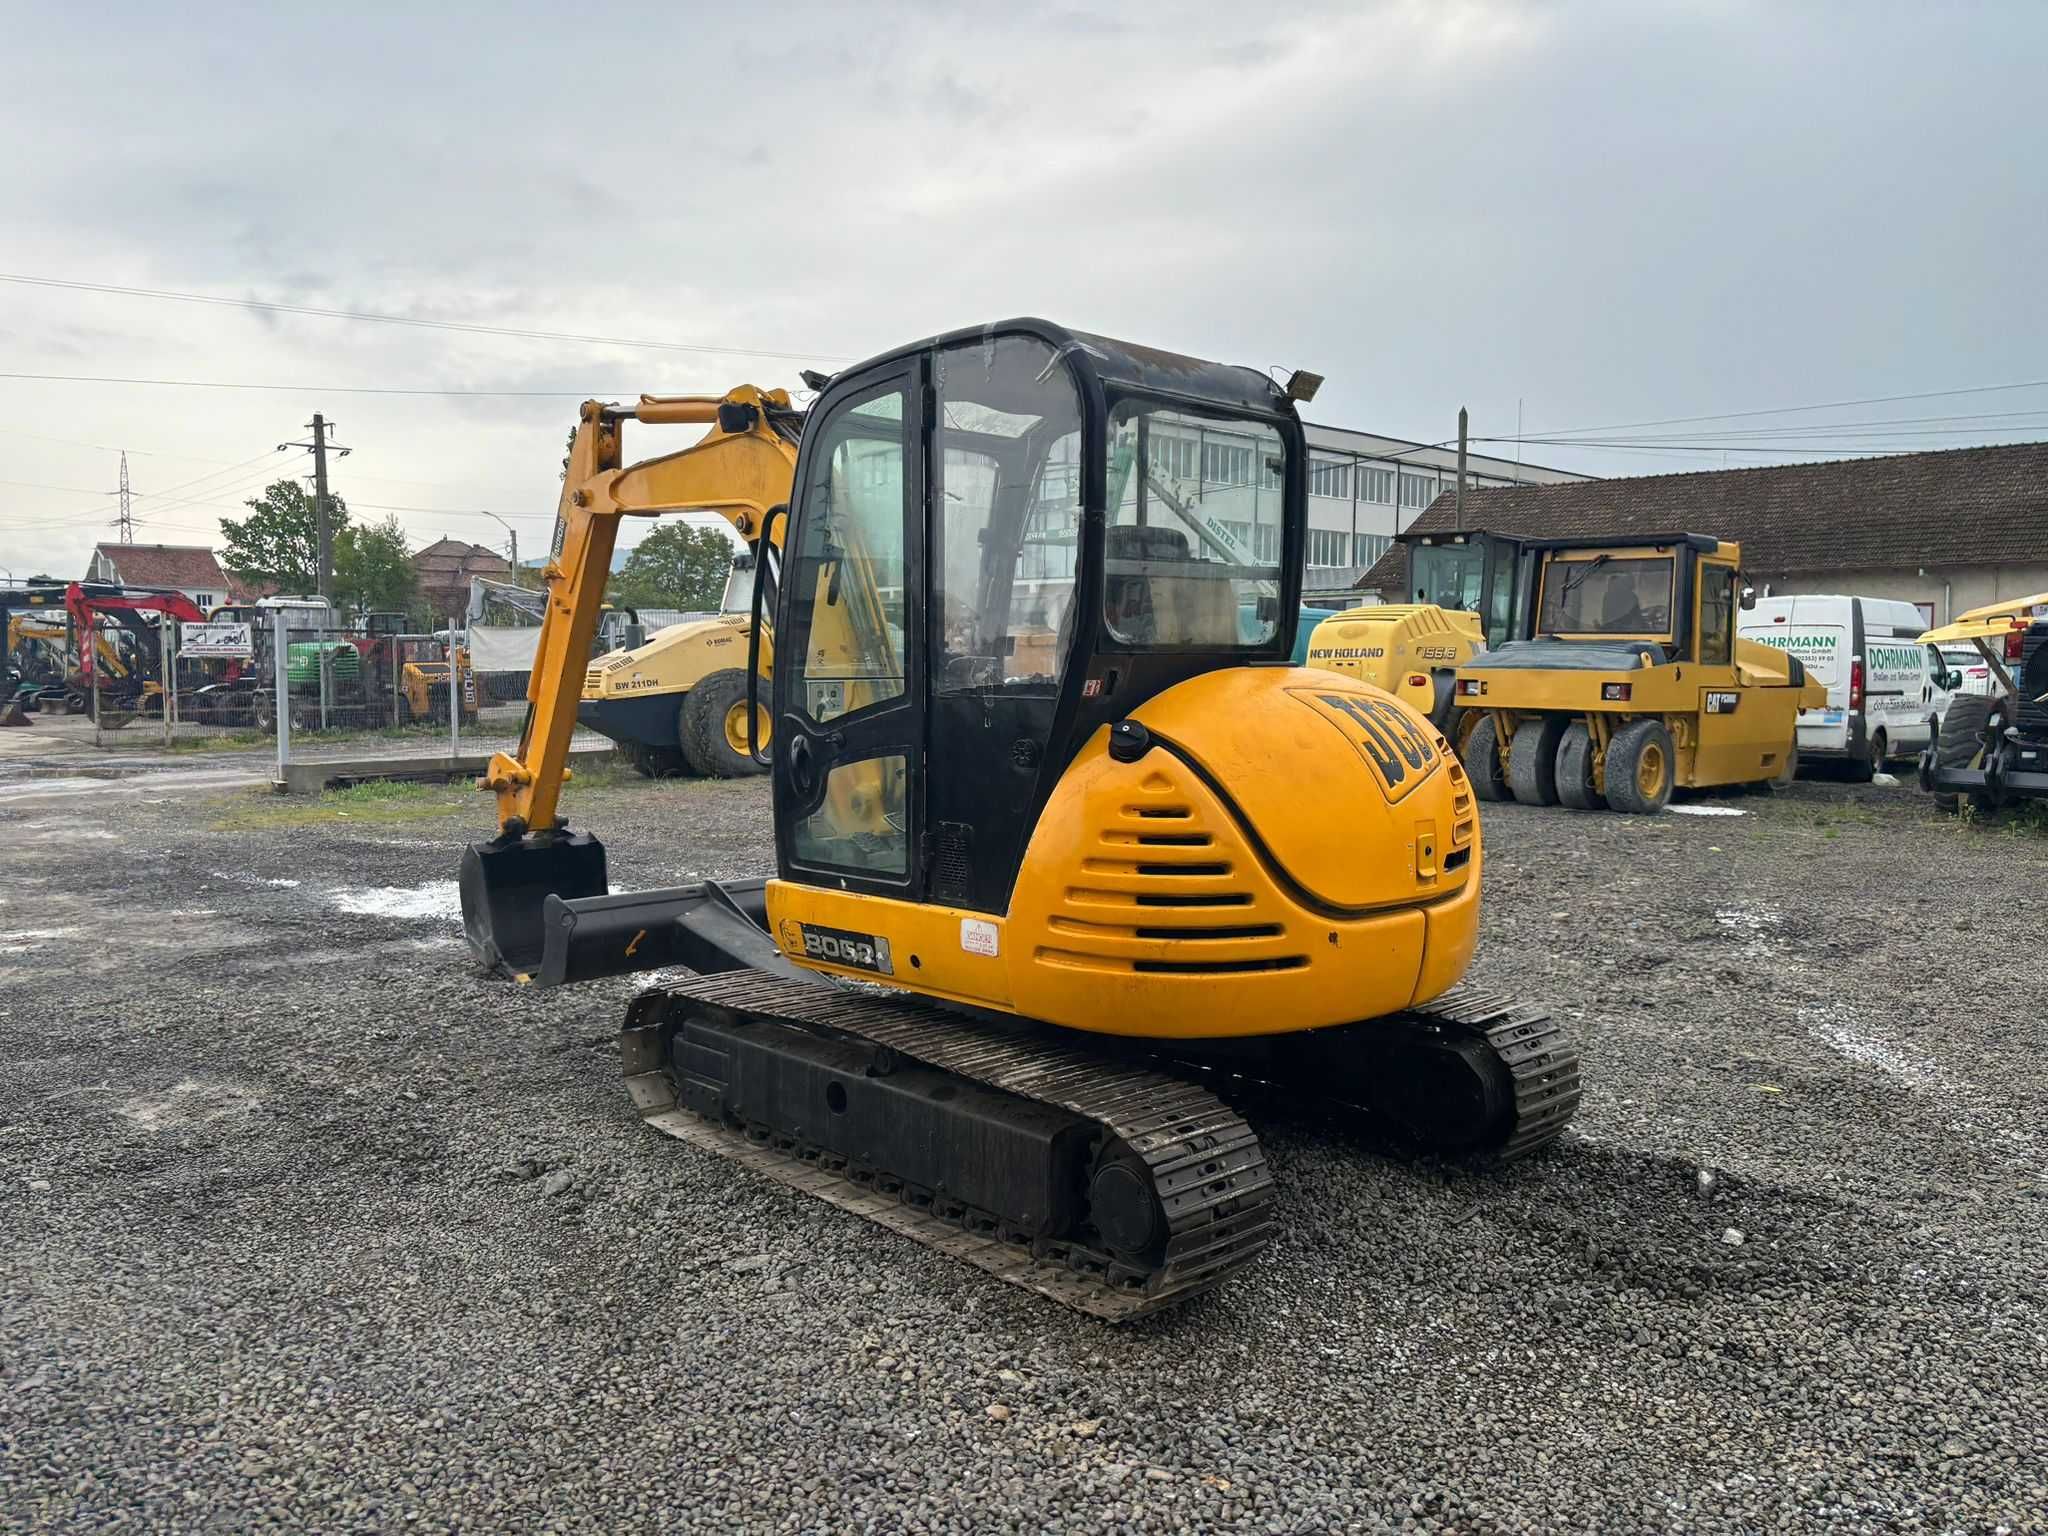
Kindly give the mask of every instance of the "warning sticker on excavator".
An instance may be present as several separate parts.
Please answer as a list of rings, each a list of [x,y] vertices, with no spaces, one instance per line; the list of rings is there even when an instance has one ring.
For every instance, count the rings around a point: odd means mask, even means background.
[[[1332,722],[1373,768],[1390,802],[1398,801],[1434,771],[1441,757],[1437,747],[1411,713],[1388,698],[1317,689],[1289,691]]]

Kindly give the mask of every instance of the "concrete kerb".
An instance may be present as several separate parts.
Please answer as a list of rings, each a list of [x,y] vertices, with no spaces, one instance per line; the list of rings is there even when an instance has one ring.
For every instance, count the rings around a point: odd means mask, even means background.
[[[319,794],[326,789],[379,781],[447,782],[479,776],[489,763],[490,753],[456,755],[442,754],[340,758],[290,763],[272,782],[277,793],[299,795]],[[613,748],[608,745],[600,748],[573,748],[568,755],[571,772],[578,761],[590,763],[613,756]]]

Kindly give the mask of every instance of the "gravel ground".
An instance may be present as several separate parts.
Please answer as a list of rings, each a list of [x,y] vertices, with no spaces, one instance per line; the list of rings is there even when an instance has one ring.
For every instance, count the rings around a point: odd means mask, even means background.
[[[613,1037],[633,978],[544,995],[480,979],[453,923],[456,848],[488,820],[482,799],[448,790],[282,811],[264,796],[83,798],[0,811],[0,1529],[546,1530],[1972,1531],[2048,1529],[2048,1001],[2036,918],[2048,838],[1939,819],[1916,792],[1803,783],[1784,795],[1713,802],[1742,816],[1627,818],[1491,807],[1481,979],[1548,1004],[1579,1030],[1590,1082],[1576,1135],[1505,1173],[1406,1165],[1348,1134],[1284,1123],[1263,1126],[1285,1193],[1286,1242],[1223,1292],[1122,1330],[1089,1322],[642,1128],[623,1098]],[[626,886],[759,869],[770,857],[760,784],[633,784],[571,790]]]

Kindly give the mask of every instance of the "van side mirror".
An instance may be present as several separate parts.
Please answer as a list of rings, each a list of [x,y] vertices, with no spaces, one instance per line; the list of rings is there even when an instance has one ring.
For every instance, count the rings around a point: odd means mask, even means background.
[[[1740,591],[1739,606],[1744,611],[1755,610],[1757,597],[1754,587],[1745,585]]]
[[[1942,685],[1944,691],[1953,692],[1960,690],[1964,686],[1965,678],[1962,670],[1950,670],[1945,675]]]

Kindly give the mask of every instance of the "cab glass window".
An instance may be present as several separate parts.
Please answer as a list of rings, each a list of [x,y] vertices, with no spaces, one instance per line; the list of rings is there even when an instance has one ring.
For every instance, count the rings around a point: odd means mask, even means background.
[[[1552,560],[1544,572],[1538,622],[1538,633],[1667,636],[1671,633],[1673,562],[1670,558],[1615,558],[1595,556]]]
[[[795,696],[804,712],[819,724],[902,695],[905,689],[904,564],[906,451],[903,432],[903,391],[894,388],[840,412],[821,427],[818,450],[806,456],[812,478],[805,488],[807,511],[791,571],[803,650],[792,660],[800,676]]]
[[[1447,610],[1479,612],[1482,600],[1485,552],[1481,544],[1416,545],[1411,547],[1413,601],[1419,604],[1433,604]]]
[[[1707,564],[1700,567],[1699,650],[1698,660],[1703,665],[1727,665],[1731,662],[1734,625],[1736,572],[1731,566]]]
[[[1081,515],[1079,447],[1082,409],[1077,387],[1053,348],[1038,338],[1012,336],[943,349],[935,360],[939,402],[934,459],[937,476],[934,573],[935,691],[942,694],[991,689],[1051,693],[1056,689],[1069,636]]]
[[[1107,523],[1105,545],[1105,623],[1112,638],[1131,647],[1253,647],[1270,642],[1278,630],[1286,445],[1278,430],[1263,423],[1208,417],[1144,402],[1125,401],[1112,413],[1107,442]]]

